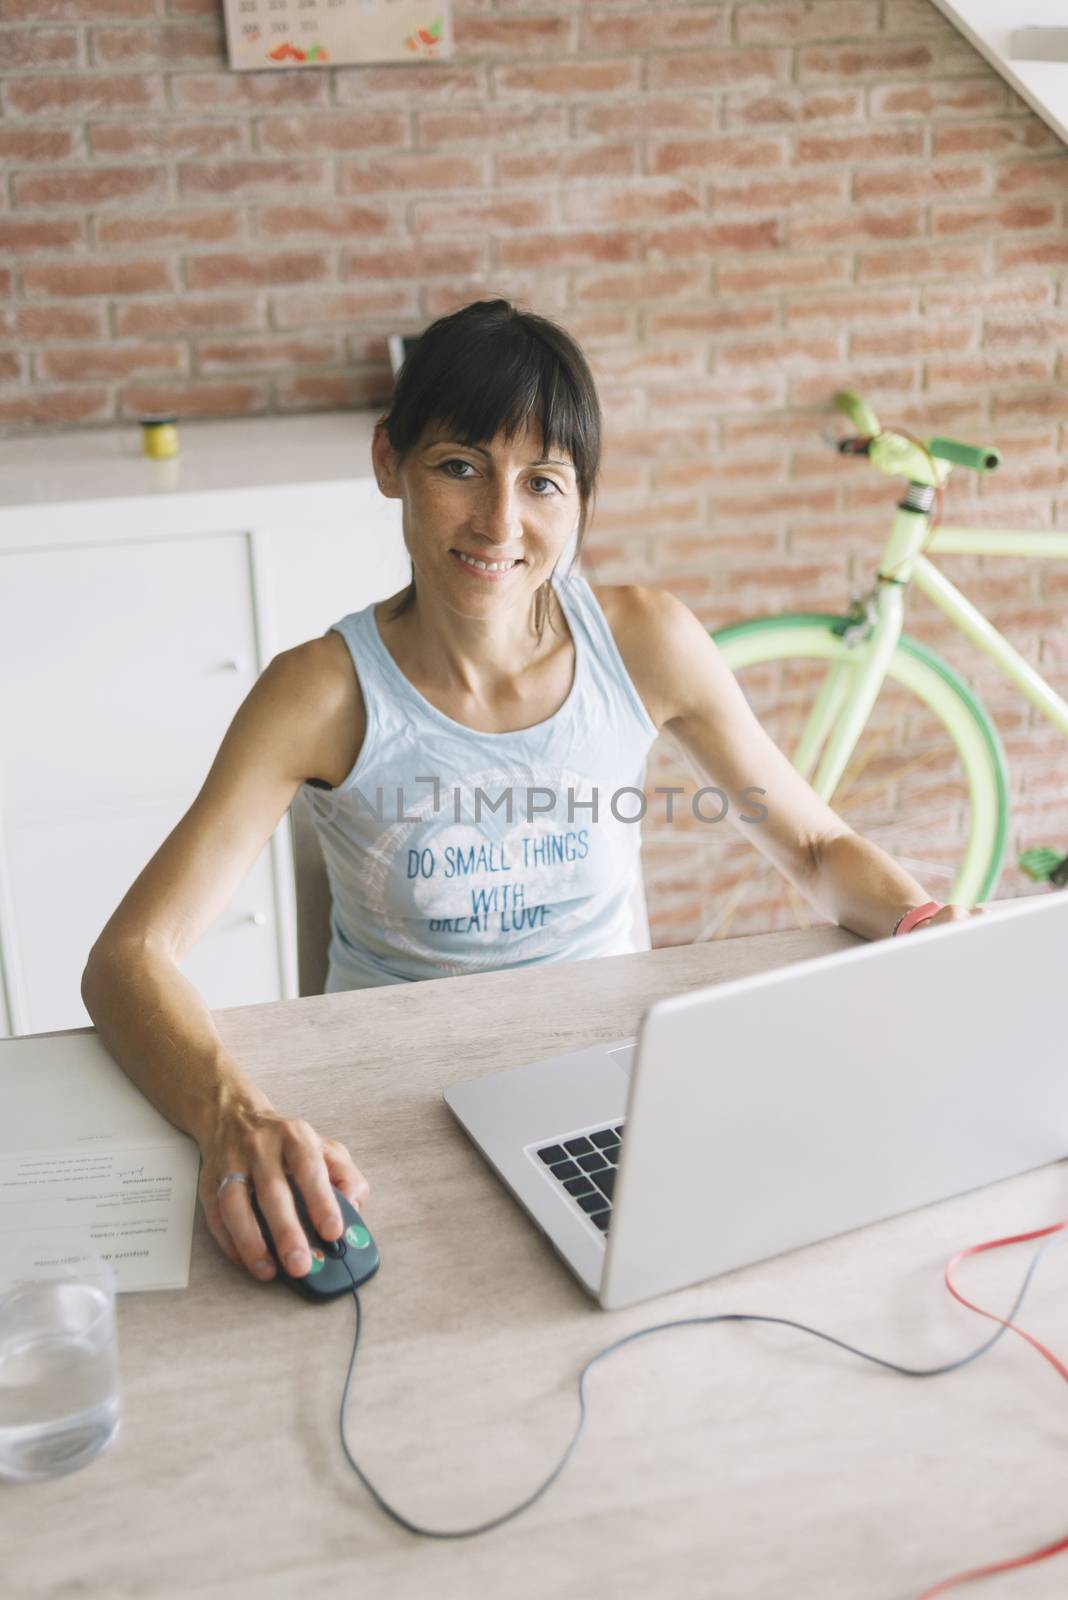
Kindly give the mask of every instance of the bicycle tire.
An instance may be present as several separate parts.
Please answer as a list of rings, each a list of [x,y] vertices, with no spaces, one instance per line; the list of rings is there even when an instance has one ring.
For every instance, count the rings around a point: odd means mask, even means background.
[[[987,712],[961,677],[923,644],[903,634],[893,655],[868,727],[876,722],[888,685],[924,708],[938,725],[938,736],[950,742],[960,768],[961,806],[957,843],[961,856],[948,892],[935,885],[930,891],[949,902],[972,904],[992,897],[1001,873],[1009,830],[1010,792],[1006,763],[998,733]],[[712,631],[712,636],[745,692],[747,675],[754,669],[792,662],[845,662],[855,659],[855,650],[841,636],[847,620],[828,613],[800,613],[746,620]],[[848,768],[834,794],[823,797],[841,815]],[[791,900],[796,914],[798,896],[769,863],[768,870],[781,883],[780,896]],[[913,751],[900,756],[900,773],[918,768]],[[894,787],[894,762],[882,761],[887,771],[885,787]],[[772,926],[797,925],[786,923],[781,915],[772,920]],[[753,850],[744,839],[737,839],[740,851]],[[940,759],[936,741],[933,760]],[[862,825],[857,831],[873,836]]]

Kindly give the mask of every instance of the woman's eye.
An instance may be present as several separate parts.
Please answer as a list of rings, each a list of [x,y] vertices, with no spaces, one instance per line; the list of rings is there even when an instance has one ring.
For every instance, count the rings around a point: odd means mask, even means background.
[[[472,464],[464,461],[459,458],[450,458],[440,463],[440,470],[456,481],[467,481],[466,474],[461,475],[452,473],[449,469],[453,466],[472,468]],[[548,489],[535,489],[535,495],[539,498],[548,498],[550,490],[555,493],[561,492],[555,481],[541,476],[537,476],[528,481],[533,485],[539,484],[548,485]]]

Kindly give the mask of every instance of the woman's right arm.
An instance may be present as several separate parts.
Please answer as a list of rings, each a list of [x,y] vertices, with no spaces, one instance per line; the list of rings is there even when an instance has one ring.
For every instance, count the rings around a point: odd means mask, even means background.
[[[237,711],[197,799],[140,874],[98,937],[83,972],[81,996],[102,1040],[127,1075],[168,1119],[196,1140],[202,1153],[200,1197],[210,1231],[229,1258],[265,1280],[276,1271],[243,1185],[229,1184],[220,1200],[217,1184],[228,1171],[249,1175],[281,1256],[298,1276],[310,1269],[310,1260],[285,1174],[292,1173],[323,1238],[338,1237],[342,1226],[331,1183],[360,1205],[369,1188],[343,1145],[319,1134],[302,1119],[280,1113],[225,1048],[201,996],[178,964],[223,910],[270,837],[304,778],[320,774],[326,750],[338,750],[336,721],[345,718],[344,740],[353,739],[351,698],[330,694],[321,639],[275,656]]]

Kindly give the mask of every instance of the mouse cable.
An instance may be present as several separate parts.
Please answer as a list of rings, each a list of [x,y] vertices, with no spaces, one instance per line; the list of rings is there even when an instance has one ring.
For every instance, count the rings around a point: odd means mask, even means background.
[[[489,1520],[466,1528],[447,1530],[433,1529],[417,1524],[390,1505],[366,1476],[349,1449],[345,1433],[345,1413],[358,1351],[362,1318],[359,1293],[354,1277],[352,1292],[356,1310],[356,1329],[339,1411],[340,1443],[347,1461],[379,1508],[403,1529],[423,1537],[442,1540],[462,1539],[486,1533],[517,1517],[540,1499],[563,1471],[576,1446],[586,1420],[585,1382],[590,1369],[610,1354],[632,1342],[672,1328],[727,1322],[775,1323],[809,1333],[880,1366],[909,1377],[926,1378],[946,1374],[966,1366],[992,1348],[1010,1327],[1042,1352],[1064,1376],[1068,1375],[1056,1358],[1028,1334],[1013,1326],[1013,1319],[1021,1307],[1041,1256],[1059,1239],[1051,1237],[1035,1252],[1008,1317],[1003,1320],[969,1302],[954,1289],[949,1275],[953,1265],[963,1257],[995,1247],[1062,1232],[1068,1225],[1065,1221],[1044,1229],[974,1246],[957,1253],[945,1270],[945,1283],[954,1297],[971,1309],[1002,1323],[997,1332],[967,1356],[935,1367],[918,1369],[904,1366],[861,1350],[834,1336],[788,1318],[754,1314],[725,1313],[677,1319],[636,1330],[603,1347],[587,1361],[578,1378],[579,1418],[572,1436],[560,1460],[543,1482],[519,1504]],[[1028,1564],[1068,1547],[1068,1538],[1022,1558],[955,1575],[919,1597],[925,1600],[955,1584],[997,1570]]]

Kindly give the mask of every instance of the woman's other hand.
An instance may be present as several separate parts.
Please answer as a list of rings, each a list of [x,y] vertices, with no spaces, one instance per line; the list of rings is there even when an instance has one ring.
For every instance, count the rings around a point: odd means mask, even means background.
[[[976,906],[968,907],[950,904],[942,907],[938,912],[914,925],[910,931],[913,933],[925,928],[956,922],[963,922],[968,920],[972,917],[986,914],[983,906]]]
[[[222,1115],[203,1144],[199,1196],[211,1235],[232,1263],[241,1265],[263,1282],[276,1274],[274,1258],[254,1215],[248,1184],[232,1182],[219,1194],[219,1185],[227,1174],[240,1174],[249,1179],[287,1271],[298,1277],[310,1271],[311,1262],[306,1236],[300,1224],[286,1174],[291,1174],[306,1204],[312,1222],[324,1240],[340,1237],[343,1223],[331,1187],[335,1186],[358,1208],[369,1195],[369,1183],[355,1165],[345,1145],[322,1136],[303,1119],[283,1117],[272,1110],[242,1108]]]

